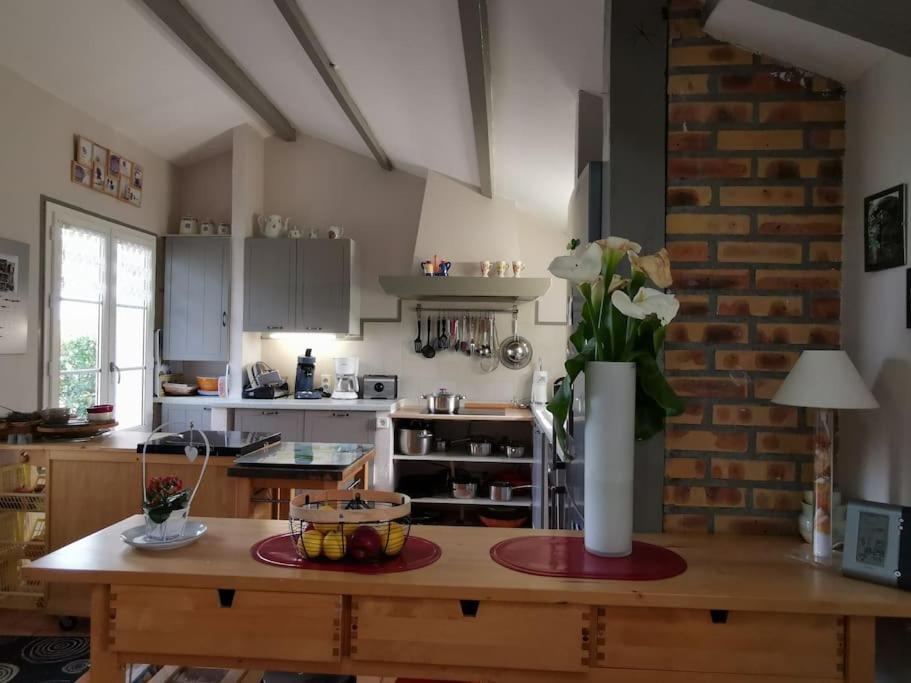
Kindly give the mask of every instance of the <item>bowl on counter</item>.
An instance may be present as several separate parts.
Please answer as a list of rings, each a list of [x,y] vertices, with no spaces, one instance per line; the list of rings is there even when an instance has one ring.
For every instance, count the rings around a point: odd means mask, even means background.
[[[89,422],[110,422],[114,420],[114,406],[111,404],[98,404],[87,409],[87,418]]]

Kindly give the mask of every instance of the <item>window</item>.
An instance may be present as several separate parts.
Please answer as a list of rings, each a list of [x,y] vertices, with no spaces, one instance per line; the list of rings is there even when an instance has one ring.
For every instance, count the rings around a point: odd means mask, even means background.
[[[153,292],[156,237],[48,202],[46,214],[49,245],[46,264],[48,300],[46,340],[46,404],[53,406],[67,406],[83,417],[87,408],[97,403],[113,403],[120,429],[151,425]]]

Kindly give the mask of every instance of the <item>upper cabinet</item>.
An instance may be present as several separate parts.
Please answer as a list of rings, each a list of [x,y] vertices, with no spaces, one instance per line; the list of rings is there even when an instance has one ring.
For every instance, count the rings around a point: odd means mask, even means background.
[[[170,360],[227,360],[229,355],[229,341],[228,321],[230,305],[230,240],[226,237],[200,236],[196,237],[174,236],[165,238],[165,281],[163,358]]]
[[[357,284],[354,241],[346,239],[285,239],[251,238],[246,240],[244,331],[275,331],[350,334],[359,332],[359,289]]]

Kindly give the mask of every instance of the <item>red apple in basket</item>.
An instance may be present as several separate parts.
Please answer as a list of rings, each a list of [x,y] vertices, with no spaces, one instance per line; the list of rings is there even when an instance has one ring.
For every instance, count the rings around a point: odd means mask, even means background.
[[[350,537],[348,541],[348,551],[350,556],[357,561],[363,561],[376,560],[381,556],[383,548],[383,539],[377,531],[369,526],[359,526]]]

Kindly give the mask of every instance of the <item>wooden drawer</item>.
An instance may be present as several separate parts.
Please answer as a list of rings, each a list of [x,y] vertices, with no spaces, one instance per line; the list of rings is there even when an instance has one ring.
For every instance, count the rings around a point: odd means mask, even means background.
[[[597,667],[736,674],[773,675],[827,678],[843,678],[844,623],[842,618],[833,616],[655,608],[600,608],[597,617]]]
[[[304,426],[305,414],[302,410],[268,409],[236,409],[234,416],[234,429],[238,431],[259,432],[280,432],[284,441],[304,441]]]
[[[358,661],[407,663],[419,665],[446,665],[551,671],[581,671],[587,668],[588,629],[592,608],[576,605],[535,605],[488,601],[436,600],[352,597],[351,658]]]
[[[374,443],[376,414],[371,412],[335,410],[337,411],[307,411],[305,431],[305,441],[316,442],[341,443]]]
[[[334,662],[340,660],[341,597],[291,593],[232,590],[116,586],[112,586],[112,650],[120,652],[178,655],[229,656],[297,661]],[[180,624],[180,630],[171,629],[172,624]],[[283,619],[274,618],[280,613]]]

